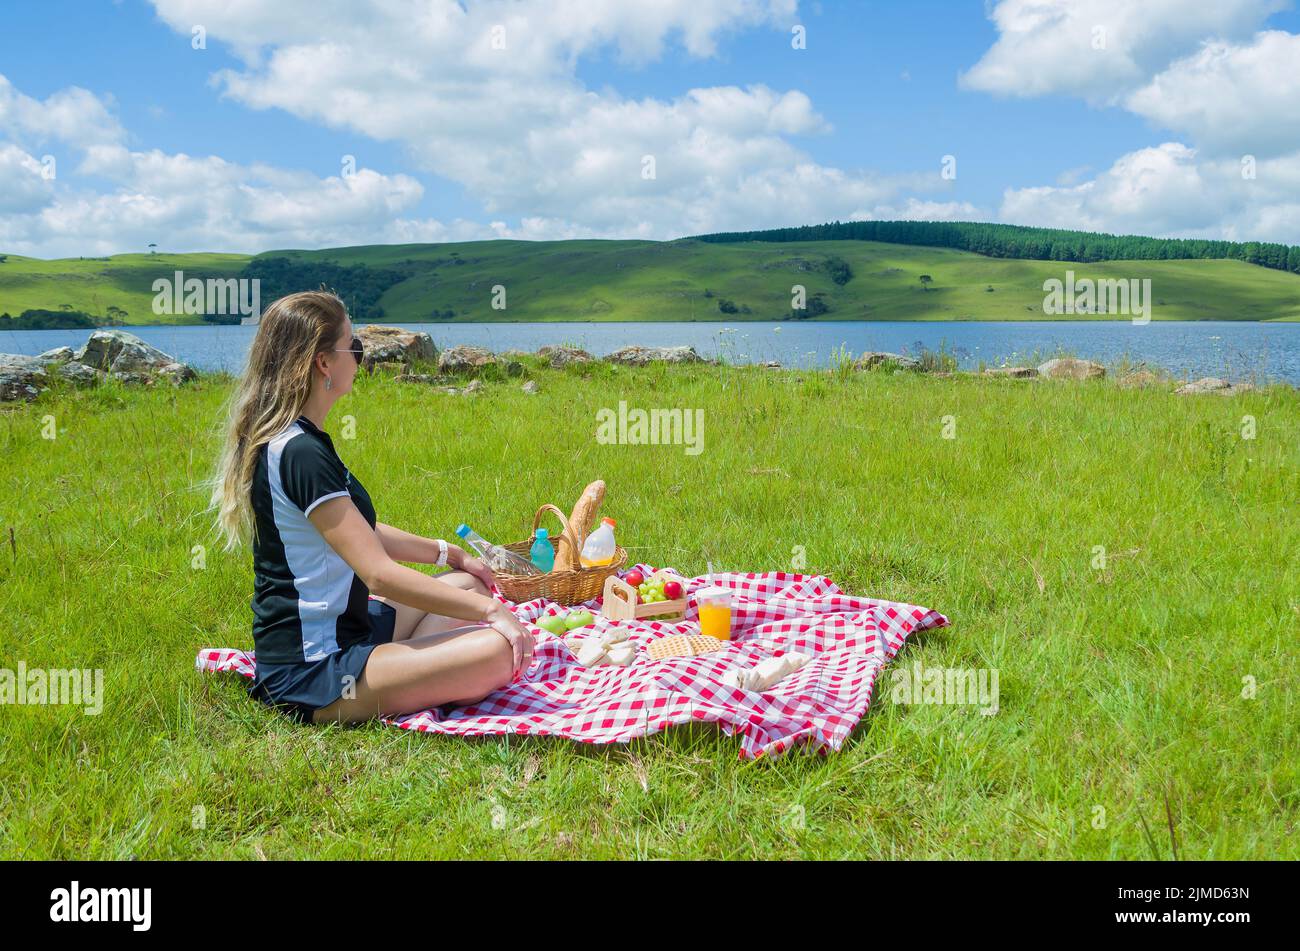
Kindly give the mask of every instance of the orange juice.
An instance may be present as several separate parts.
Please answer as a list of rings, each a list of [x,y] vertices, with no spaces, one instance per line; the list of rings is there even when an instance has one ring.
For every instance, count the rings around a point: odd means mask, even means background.
[[[722,640],[730,640],[731,612],[730,604],[726,602],[707,602],[699,604],[699,618],[702,634]]]

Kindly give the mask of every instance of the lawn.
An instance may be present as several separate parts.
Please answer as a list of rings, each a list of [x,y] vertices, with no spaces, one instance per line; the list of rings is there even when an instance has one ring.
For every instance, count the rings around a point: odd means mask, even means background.
[[[605,506],[632,558],[685,571],[790,569],[797,554],[848,591],[935,607],[953,623],[908,642],[894,664],[997,669],[1000,709],[894,703],[887,670],[865,719],[838,753],[741,762],[736,741],[707,726],[677,728],[629,744],[598,747],[549,738],[456,738],[415,734],[374,723],[354,729],[296,726],[246,697],[242,678],[196,673],[193,657],[200,646],[251,646],[252,555],[218,548],[200,482],[211,474],[230,377],[212,375],[179,390],[53,390],[32,404],[0,408],[0,667],[103,668],[104,712],[61,706],[0,706],[0,858],[588,857],[593,858],[1239,858],[1300,857],[1300,704],[1296,700],[1300,623],[1300,393],[1283,385],[1228,398],[1120,389],[1108,381],[1057,384],[915,374],[773,371],[752,367],[621,368],[599,363],[555,371],[528,361],[539,394],[522,393],[519,379],[490,381],[479,396],[446,395],[419,385],[363,376],[325,421],[342,457],[369,489],[383,522],[444,538],[464,519],[491,540],[523,539],[541,502],[568,507],[592,478],[608,482]],[[624,399],[632,408],[705,408],[704,449],[598,444],[595,411]],[[355,417],[355,439],[340,435],[346,415]]]

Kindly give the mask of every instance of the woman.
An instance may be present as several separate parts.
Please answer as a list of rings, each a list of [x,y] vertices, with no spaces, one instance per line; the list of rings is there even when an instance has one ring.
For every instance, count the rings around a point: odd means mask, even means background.
[[[278,299],[263,313],[248,358],[247,368],[228,405],[229,422],[211,499],[227,551],[252,540],[254,570],[253,627],[257,671],[249,694],[302,722],[358,722],[378,715],[393,716],[438,706],[474,703],[513,680],[532,661],[533,637],[504,605],[488,595],[493,577],[483,562],[444,540],[421,538],[379,522],[367,491],[339,458],[323,425],[335,401],[350,392],[364,353],[342,301],[330,292],[302,292]],[[435,578],[397,562],[449,564],[453,570]]]

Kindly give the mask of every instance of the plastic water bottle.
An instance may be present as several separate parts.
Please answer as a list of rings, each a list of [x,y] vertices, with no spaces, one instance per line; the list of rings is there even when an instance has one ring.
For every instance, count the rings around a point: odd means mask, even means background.
[[[553,543],[549,540],[547,529],[543,528],[537,528],[535,540],[530,550],[531,563],[542,572],[547,573],[551,572],[554,567],[555,551]]]
[[[520,575],[534,575],[542,573],[530,561],[507,549],[489,543],[466,525],[462,523],[455,532],[476,550],[490,569],[504,573]]]
[[[580,563],[584,567],[596,567],[610,564],[614,560],[616,547],[614,532],[615,520],[605,516],[601,521],[601,525],[587,537],[579,556]]]

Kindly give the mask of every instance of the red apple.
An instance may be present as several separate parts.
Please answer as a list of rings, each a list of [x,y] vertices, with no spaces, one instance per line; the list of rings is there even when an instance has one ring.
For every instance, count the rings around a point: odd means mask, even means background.
[[[681,598],[682,594],[682,588],[679,582],[670,580],[665,582],[663,589],[664,594],[666,599],[671,600],[675,600]]]
[[[624,576],[623,580],[634,588],[638,587],[644,581],[644,577],[639,570],[633,569]]]

